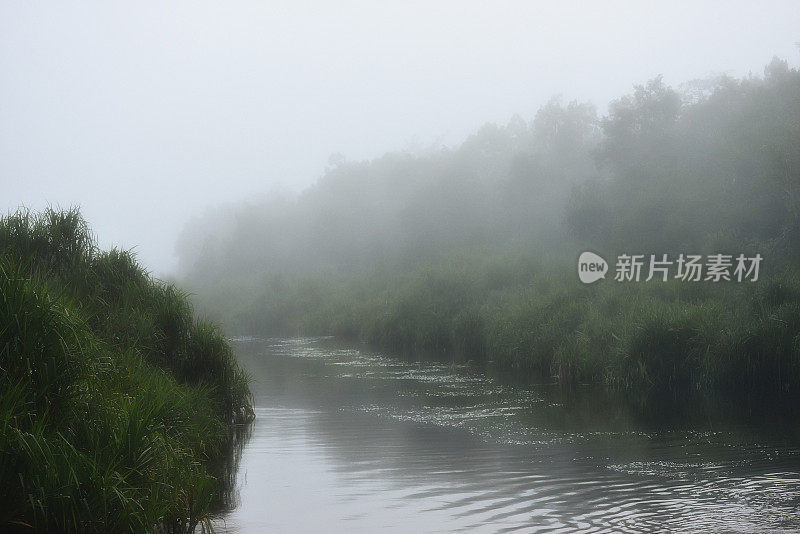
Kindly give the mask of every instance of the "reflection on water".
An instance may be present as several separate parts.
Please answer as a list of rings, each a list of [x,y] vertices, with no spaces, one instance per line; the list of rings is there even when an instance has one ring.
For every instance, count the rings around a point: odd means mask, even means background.
[[[213,463],[209,466],[212,473],[217,479],[219,483],[216,493],[211,504],[212,510],[216,513],[226,513],[237,507],[240,487],[238,479],[238,471],[244,448],[249,441],[252,427],[251,423],[233,425],[230,429],[226,440],[223,444],[221,453]]]
[[[761,532],[800,531],[800,453],[793,440],[756,430],[703,406],[672,419],[647,417],[647,411],[595,390],[563,397],[558,389],[548,385],[520,386],[499,378],[452,369],[443,365],[408,362],[364,351],[338,347],[325,339],[259,340],[238,340],[239,358],[252,374],[257,416],[238,471],[239,505],[222,519],[217,528],[224,532],[537,532],[565,530],[583,532],[724,531]]]

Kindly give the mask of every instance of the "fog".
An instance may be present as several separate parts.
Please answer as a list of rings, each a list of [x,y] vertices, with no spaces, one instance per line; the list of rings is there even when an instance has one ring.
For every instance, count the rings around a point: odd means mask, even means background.
[[[553,95],[595,103],[602,114],[609,100],[661,73],[669,85],[721,72],[740,77],[761,70],[774,55],[796,62],[800,12],[794,2],[691,2],[645,6],[638,2],[603,3],[588,7],[582,3],[458,2],[346,3],[305,2],[147,3],[58,3],[6,2],[0,8],[0,210],[79,205],[104,246],[133,247],[144,264],[161,276],[176,268],[175,241],[186,221],[216,204],[298,192],[320,177],[333,153],[352,161],[377,157],[387,151],[456,145],[486,122],[505,123],[517,113],[528,120]]]

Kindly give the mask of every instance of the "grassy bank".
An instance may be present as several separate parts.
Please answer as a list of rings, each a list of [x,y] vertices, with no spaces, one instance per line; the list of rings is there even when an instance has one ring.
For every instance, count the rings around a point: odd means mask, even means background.
[[[797,394],[800,386],[800,275],[788,267],[756,283],[718,283],[664,282],[618,283],[608,279],[590,287],[579,282],[573,265],[545,265],[521,257],[479,261],[454,257],[411,273],[384,274],[335,282],[324,278],[267,281],[261,294],[239,313],[232,311],[228,321],[244,331],[284,335],[331,335],[368,342],[374,346],[398,353],[511,369],[530,378],[552,378],[564,384],[603,383],[616,388],[679,393],[694,390],[726,390],[740,393]]]
[[[246,376],[237,365],[227,340],[215,325],[194,319],[187,297],[179,289],[152,279],[128,252],[99,250],[78,211],[46,211],[38,215],[21,212],[0,219],[0,481],[0,524],[3,530],[62,532],[191,532],[199,524],[204,524],[228,492],[224,467],[234,446],[235,426],[249,421],[253,414]]]

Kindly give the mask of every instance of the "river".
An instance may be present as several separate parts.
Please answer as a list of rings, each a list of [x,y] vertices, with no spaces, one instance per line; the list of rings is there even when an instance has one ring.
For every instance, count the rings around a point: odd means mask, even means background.
[[[256,419],[238,465],[236,506],[215,523],[220,532],[332,533],[379,532],[416,533],[460,532],[477,533],[528,532],[776,532],[800,532],[800,449],[787,424],[766,419],[738,417],[735,408],[703,405],[657,413],[634,402],[587,387],[567,394],[553,384],[517,384],[511,376],[495,376],[441,364],[412,362],[326,339],[241,339],[234,341],[241,362],[252,374]]]

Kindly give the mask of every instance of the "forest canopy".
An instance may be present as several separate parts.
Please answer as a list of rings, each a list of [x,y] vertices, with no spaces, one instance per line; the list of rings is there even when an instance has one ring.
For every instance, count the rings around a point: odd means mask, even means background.
[[[456,148],[432,148],[417,154],[395,152],[370,161],[352,162],[336,157],[318,182],[295,198],[221,207],[187,224],[177,248],[182,274],[197,281],[261,276],[265,273],[298,273],[357,271],[428,259],[459,248],[526,251],[548,257],[565,248],[570,252],[587,245],[603,250],[628,249],[657,252],[745,245],[763,249],[773,247],[793,254],[798,251],[797,235],[800,212],[800,74],[777,57],[766,67],[764,76],[735,79],[724,76],[685,84],[680,92],[665,85],[660,77],[635,87],[633,92],[610,103],[607,116],[598,117],[593,104],[552,100],[542,106],[530,122],[516,116],[504,126],[487,124]]]

